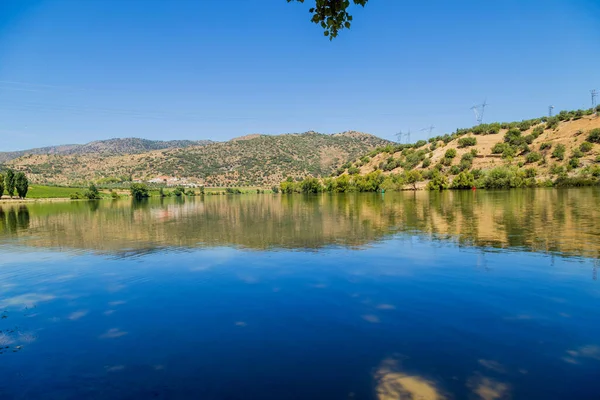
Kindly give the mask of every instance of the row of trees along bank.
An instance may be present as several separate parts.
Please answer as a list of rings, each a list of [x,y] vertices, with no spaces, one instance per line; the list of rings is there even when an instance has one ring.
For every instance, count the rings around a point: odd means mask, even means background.
[[[4,174],[0,174],[0,199],[5,192],[10,198],[14,197],[16,192],[18,197],[22,199],[26,197],[29,187],[29,182],[27,176],[23,172],[19,172],[15,173],[12,169],[7,169]]]

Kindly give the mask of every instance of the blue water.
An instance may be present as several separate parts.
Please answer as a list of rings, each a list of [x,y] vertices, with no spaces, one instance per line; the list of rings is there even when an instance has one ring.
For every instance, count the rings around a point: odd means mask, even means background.
[[[328,245],[320,249],[284,249],[254,250],[225,246],[186,248],[172,246],[132,255],[69,249],[24,247],[13,241],[2,246],[0,257],[0,324],[0,343],[6,347],[0,355],[0,398],[5,399],[419,399],[600,399],[600,284],[595,278],[596,262],[589,258],[463,246],[453,239],[440,240],[414,233],[400,232],[360,247]]]

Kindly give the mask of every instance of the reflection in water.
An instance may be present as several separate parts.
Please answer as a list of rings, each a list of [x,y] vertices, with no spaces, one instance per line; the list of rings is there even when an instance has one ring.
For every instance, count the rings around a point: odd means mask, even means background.
[[[596,206],[600,200],[600,191],[596,188],[565,190],[527,190],[430,193],[425,192],[378,195],[374,194],[305,196],[238,196],[177,199],[153,199],[135,202],[130,201],[54,203],[15,207],[5,205],[0,208],[0,240],[18,236],[20,244],[42,247],[91,250],[118,254],[122,256],[147,254],[158,248],[170,247],[237,246],[253,249],[286,248],[314,249],[332,245],[363,246],[398,233],[414,234],[455,241],[462,246],[494,247],[600,258],[600,211]],[[485,253],[481,253],[477,263],[486,268]]]
[[[433,383],[421,377],[413,375],[407,375],[398,371],[397,361],[392,359],[387,359],[382,362],[375,375],[377,383],[377,394],[379,400],[443,400],[447,398],[440,393]]]

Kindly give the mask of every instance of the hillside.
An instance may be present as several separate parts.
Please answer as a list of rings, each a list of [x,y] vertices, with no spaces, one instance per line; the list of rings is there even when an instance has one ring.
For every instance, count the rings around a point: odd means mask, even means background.
[[[163,141],[159,141],[136,138],[116,138],[105,140],[95,141],[81,145],[75,144],[44,147],[12,152],[0,152],[0,163],[4,163],[26,155],[83,155],[99,153],[104,155],[131,154],[146,152],[154,150],[158,150],[176,148],[183,148],[207,144],[212,142],[207,140],[201,141],[181,140]]]
[[[590,139],[591,132],[600,128],[600,117],[592,114],[591,110],[562,113],[557,116],[510,123],[485,124],[467,129],[460,129],[451,135],[440,136],[413,144],[398,144],[377,149],[338,170],[337,175],[365,175],[377,170],[401,187],[405,186],[408,171],[418,171],[420,176],[416,187],[424,188],[428,182],[437,176],[450,187],[455,180],[467,177],[472,182],[492,172],[506,175],[502,179],[519,179],[523,186],[540,185],[549,186],[558,182],[574,178],[594,183],[600,176],[600,138]],[[512,182],[502,187],[516,187]],[[479,182],[485,187],[485,182]]]
[[[26,172],[32,181],[38,183],[67,184],[94,181],[104,178],[130,176],[134,179],[147,180],[157,177],[181,177],[210,186],[249,185],[267,186],[278,183],[287,176],[300,177],[309,174],[315,176],[328,176],[342,164],[378,147],[392,143],[365,133],[347,132],[331,135],[308,132],[303,134],[265,135],[251,135],[225,142],[215,142],[201,145],[150,151],[125,151],[126,146],[121,146],[121,153],[105,151],[103,146],[86,145],[88,150],[95,147],[97,151],[77,152],[54,154],[27,154],[6,163],[9,167]]]

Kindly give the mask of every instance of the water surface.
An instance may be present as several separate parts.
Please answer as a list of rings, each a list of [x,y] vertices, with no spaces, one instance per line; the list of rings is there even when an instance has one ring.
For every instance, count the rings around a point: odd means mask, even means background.
[[[255,399],[600,399],[600,286],[596,279],[600,249],[600,190],[588,188],[567,190],[546,189],[487,192],[418,193],[303,196],[254,195],[152,200],[140,203],[117,201],[0,205],[0,374],[1,399],[143,399],[154,398]]]

